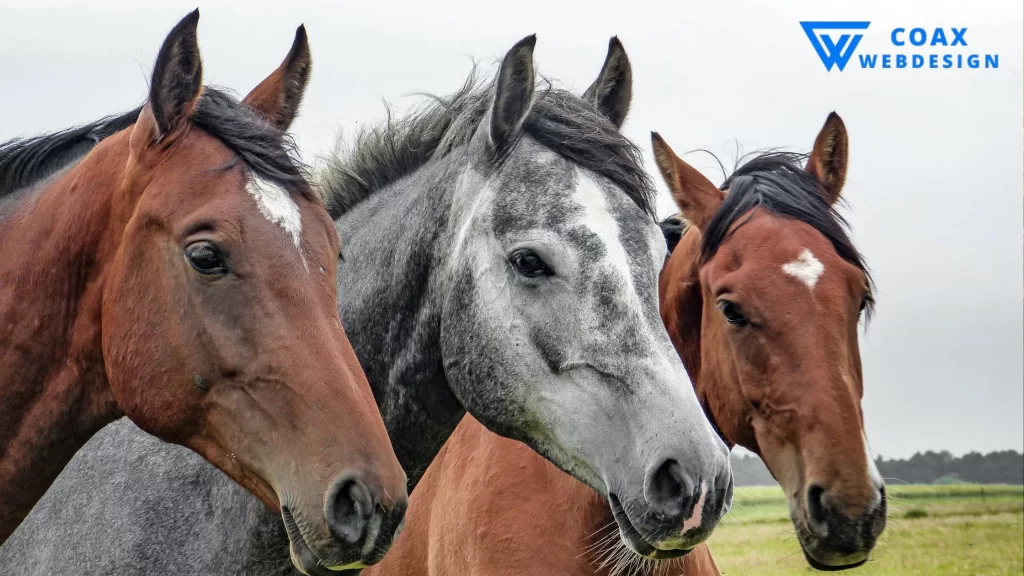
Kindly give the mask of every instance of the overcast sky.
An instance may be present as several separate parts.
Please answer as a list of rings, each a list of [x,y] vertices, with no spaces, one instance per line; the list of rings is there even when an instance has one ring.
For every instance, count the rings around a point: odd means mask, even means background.
[[[925,449],[946,449],[955,453],[1024,447],[1024,230],[1022,40],[1024,18],[1021,0],[974,2],[935,1],[755,2],[471,0],[329,2],[248,0],[234,3],[202,1],[199,31],[206,81],[245,93],[276,67],[287,51],[297,24],[307,24],[314,59],[313,78],[294,131],[307,158],[328,152],[336,134],[382,118],[385,100],[404,108],[417,101],[410,93],[449,93],[464,80],[473,57],[489,65],[525,34],[538,34],[535,56],[539,71],[581,91],[597,76],[610,35],[620,35],[634,66],[634,103],[625,131],[649,154],[649,131],[658,130],[677,151],[710,148],[730,166],[737,152],[781,145],[806,152],[829,111],[841,113],[851,137],[850,169],[844,194],[855,238],[879,284],[877,316],[862,339],[867,430],[874,452],[897,458]],[[198,1],[0,0],[0,140],[58,129],[131,108],[145,98],[148,73],[165,34]],[[892,51],[888,36],[892,27],[967,27],[968,52],[999,53],[999,70],[861,70],[854,61],[842,72],[826,72],[798,23],[803,20],[867,20],[872,22],[857,53]],[[686,156],[716,183],[722,181],[718,167],[703,154]],[[661,213],[672,213],[672,203],[659,180]]]

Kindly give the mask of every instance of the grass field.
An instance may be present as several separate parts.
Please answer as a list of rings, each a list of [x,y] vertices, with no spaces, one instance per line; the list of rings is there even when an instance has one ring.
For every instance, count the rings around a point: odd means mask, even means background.
[[[890,486],[888,490],[890,519],[869,564],[847,573],[853,576],[889,576],[994,575],[1021,576],[1024,572],[1024,486],[939,485]],[[730,576],[751,575],[783,576],[816,573],[807,566],[791,527],[785,497],[778,487],[748,487],[737,489],[733,509],[708,542],[722,573]]]

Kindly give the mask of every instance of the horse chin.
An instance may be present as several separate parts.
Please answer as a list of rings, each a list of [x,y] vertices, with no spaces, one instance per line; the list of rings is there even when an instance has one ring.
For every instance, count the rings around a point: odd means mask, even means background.
[[[809,566],[820,571],[840,571],[854,568],[864,565],[869,559],[874,543],[873,539],[870,544],[846,545],[837,550],[836,544],[815,536],[809,526],[801,505],[797,502],[795,508],[791,510],[791,516],[801,550]]]
[[[282,506],[282,518],[288,537],[290,558],[294,566],[298,571],[307,576],[331,576],[348,573],[356,575],[360,569],[367,567],[362,562],[358,562],[343,566],[333,567],[326,567],[311,549],[306,541],[287,506]]]
[[[866,563],[868,559],[868,555],[864,553],[863,558],[847,563],[841,563],[831,564],[823,562],[813,557],[801,541],[801,549],[808,564],[816,570],[823,571],[840,571],[859,567]]]
[[[693,549],[663,549],[657,548],[646,539],[642,535],[629,519],[618,498],[615,494],[609,493],[608,499],[613,516],[618,526],[621,539],[627,548],[635,554],[644,558],[655,560],[667,560],[687,555]]]
[[[820,571],[840,571],[858,567],[866,563],[870,555],[866,552],[845,555],[830,553],[826,550],[815,550],[813,545],[806,541],[807,537],[802,528],[798,528],[797,534],[801,549],[809,566]]]

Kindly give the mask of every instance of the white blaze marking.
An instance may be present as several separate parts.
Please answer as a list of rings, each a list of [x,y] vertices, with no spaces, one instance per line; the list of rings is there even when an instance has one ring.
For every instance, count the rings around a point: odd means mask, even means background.
[[[878,470],[869,448],[866,436],[862,433],[868,465],[868,470],[869,476],[872,482],[876,487],[880,487],[884,485],[884,482]]]
[[[782,270],[786,273],[796,278],[813,290],[819,278],[824,271],[824,266],[808,249],[804,249],[797,259],[782,266]]]
[[[628,293],[633,294],[634,290],[628,257],[619,237],[619,231],[617,223],[609,211],[604,192],[597,182],[586,173],[577,170],[578,182],[574,197],[576,201],[584,210],[584,219],[591,231],[595,233],[602,242],[606,250],[611,267],[619,271],[625,282]]]
[[[254,199],[262,215],[272,222],[282,227],[292,240],[295,247],[299,248],[302,228],[301,215],[299,209],[288,193],[278,185],[254,176],[251,176],[247,185],[247,190]]]
[[[862,430],[862,437],[864,441],[865,452],[867,459],[868,473],[874,492],[872,503],[872,508],[879,505],[881,501],[881,490],[885,484],[883,479],[880,474],[869,448],[866,436]]]
[[[702,480],[700,488],[701,492],[698,500],[694,507],[694,510],[691,517],[684,521],[682,529],[680,533],[683,534],[692,529],[700,527],[702,520],[703,509],[707,492],[707,485]]]

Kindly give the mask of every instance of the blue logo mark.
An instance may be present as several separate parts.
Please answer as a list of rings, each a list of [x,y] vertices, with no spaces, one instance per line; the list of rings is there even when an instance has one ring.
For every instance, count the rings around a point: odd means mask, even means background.
[[[812,22],[801,22],[802,27],[825,67],[830,72],[835,65],[841,72],[845,67],[864,34],[852,32],[867,29],[871,22],[866,21],[814,21]],[[821,31],[831,31],[839,36],[836,37]]]

